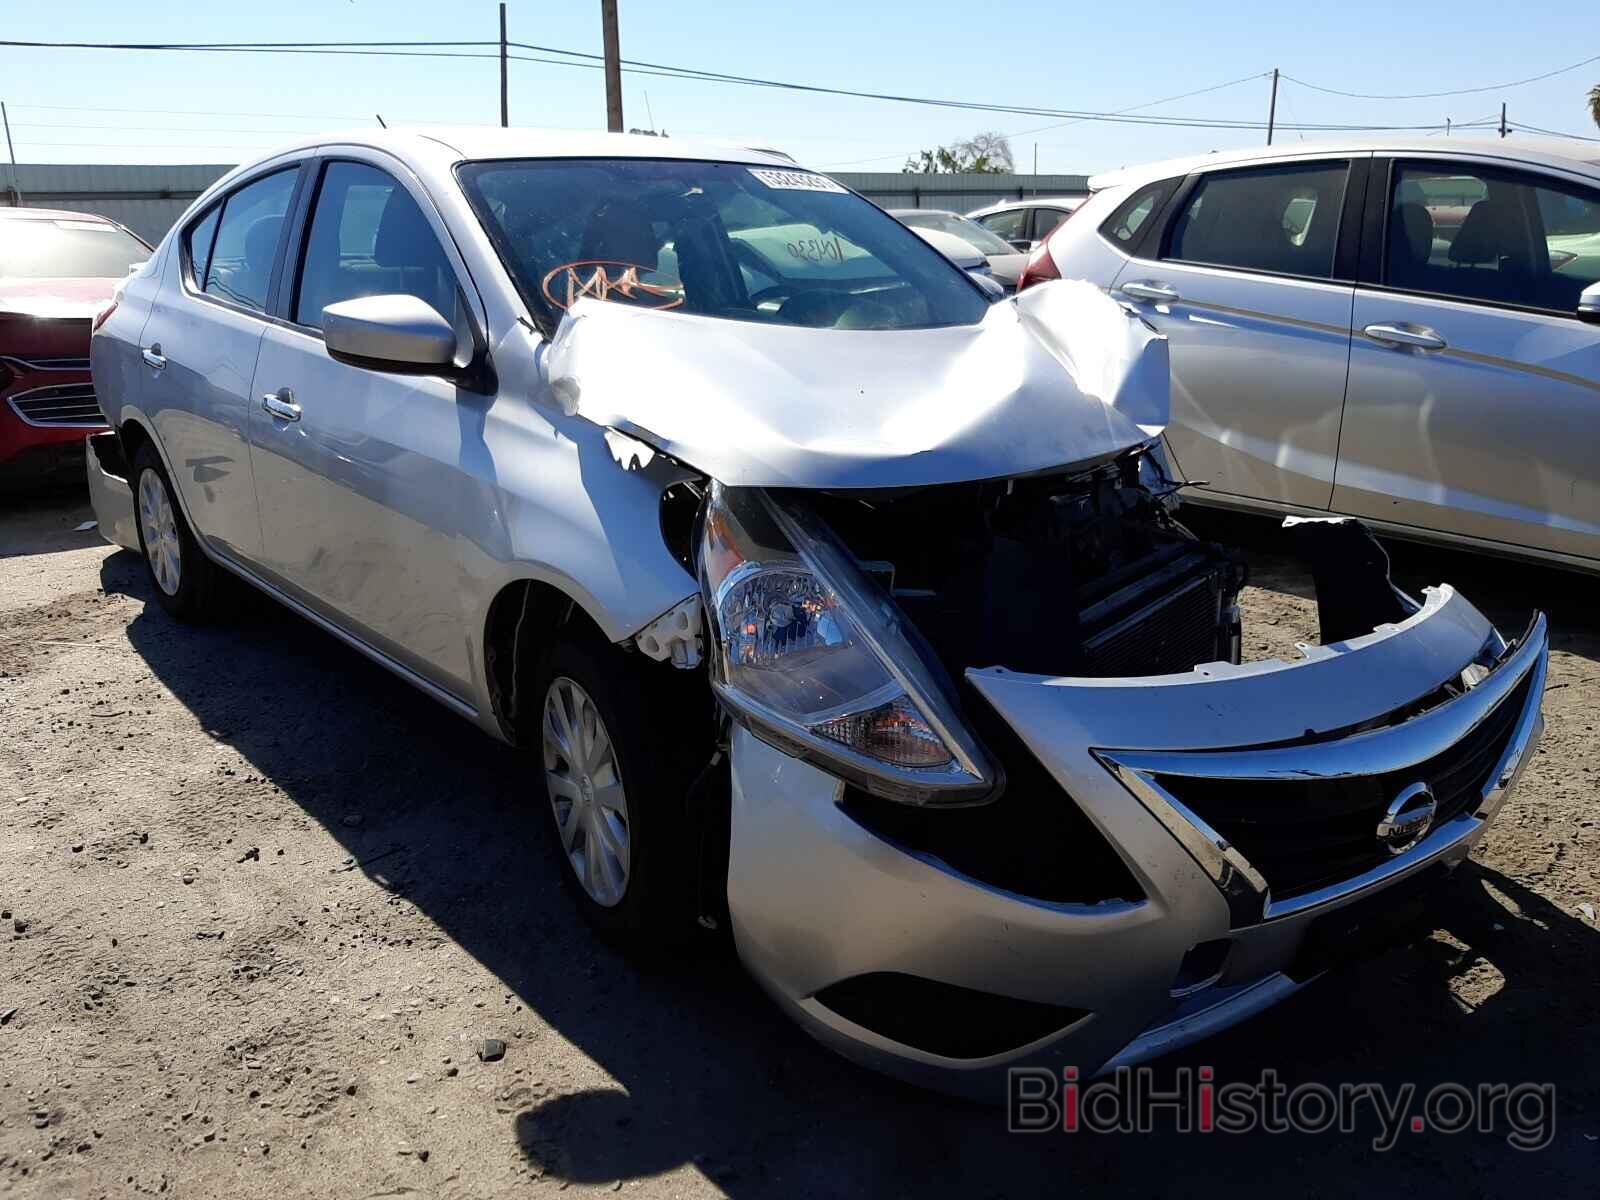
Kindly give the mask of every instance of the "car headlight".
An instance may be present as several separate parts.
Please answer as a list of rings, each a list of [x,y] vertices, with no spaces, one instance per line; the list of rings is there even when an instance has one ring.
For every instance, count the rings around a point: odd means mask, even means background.
[[[707,502],[700,547],[702,585],[711,627],[710,669],[713,689],[731,713],[764,740],[888,799],[919,805],[972,804],[994,795],[998,775],[960,719],[941,672],[904,628],[897,606],[863,572],[830,531],[801,505],[784,502],[762,489],[714,486]]]

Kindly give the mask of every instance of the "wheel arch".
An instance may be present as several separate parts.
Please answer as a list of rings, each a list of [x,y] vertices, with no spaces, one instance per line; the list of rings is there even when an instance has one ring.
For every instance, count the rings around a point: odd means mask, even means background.
[[[529,706],[538,704],[522,693],[538,655],[558,637],[576,634],[594,641],[609,642],[601,624],[579,599],[550,581],[527,576],[504,583],[489,604],[483,631],[484,677],[492,712],[504,739],[514,745],[526,744]]]

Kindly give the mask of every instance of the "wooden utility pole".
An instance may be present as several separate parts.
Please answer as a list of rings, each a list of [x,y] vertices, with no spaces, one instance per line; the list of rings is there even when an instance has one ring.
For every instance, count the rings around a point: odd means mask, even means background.
[[[500,42],[499,55],[500,77],[500,124],[503,128],[508,126],[508,68],[507,45],[507,22],[506,5],[503,1],[499,6],[499,22]]]
[[[1279,76],[1279,69],[1275,68],[1272,73],[1272,84],[1266,142],[1269,147],[1273,142],[1275,119],[1276,99],[1278,94]]]
[[[1505,102],[1503,102],[1500,116],[1499,135],[1503,140],[1507,135],[1507,107]]]
[[[607,129],[612,132],[620,132],[624,130],[623,116],[617,5],[616,0],[601,0],[603,35],[604,63],[607,109]]]

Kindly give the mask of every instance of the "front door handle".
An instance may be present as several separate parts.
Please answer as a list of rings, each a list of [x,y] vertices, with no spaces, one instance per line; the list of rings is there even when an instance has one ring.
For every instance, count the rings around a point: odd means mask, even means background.
[[[1172,287],[1152,281],[1125,283],[1117,289],[1128,295],[1138,299],[1162,303],[1170,303],[1180,299],[1180,294]]]
[[[262,396],[262,406],[265,411],[277,418],[287,421],[297,421],[301,418],[302,410],[300,405],[295,402],[292,391],[285,386],[274,393],[267,393]]]
[[[162,354],[159,343],[154,343],[149,347],[142,350],[141,355],[145,364],[154,370],[159,371],[165,368],[168,359]]]
[[[1440,350],[1446,348],[1447,341],[1432,328],[1406,323],[1379,323],[1367,325],[1362,331],[1366,337],[1387,345],[1411,347],[1428,350]]]

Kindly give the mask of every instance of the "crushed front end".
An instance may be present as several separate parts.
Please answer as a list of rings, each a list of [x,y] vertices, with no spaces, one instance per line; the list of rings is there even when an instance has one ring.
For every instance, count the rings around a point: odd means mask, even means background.
[[[712,686],[731,722],[732,787],[727,902],[739,955],[780,1004],[820,1039],[858,1061],[923,1084],[997,1101],[1012,1065],[1076,1066],[1083,1074],[1167,1051],[1261,1010],[1365,945],[1375,911],[1397,906],[1464,859],[1510,793],[1538,738],[1548,640],[1542,616],[1510,643],[1447,585],[1414,602],[1391,587],[1382,553],[1358,525],[1328,521],[1294,531],[1318,578],[1324,640],[1294,661],[1239,662],[1241,565],[1229,551],[1196,539],[1175,518],[1154,444],[1070,471],[880,492],[709,487],[698,531]]]

